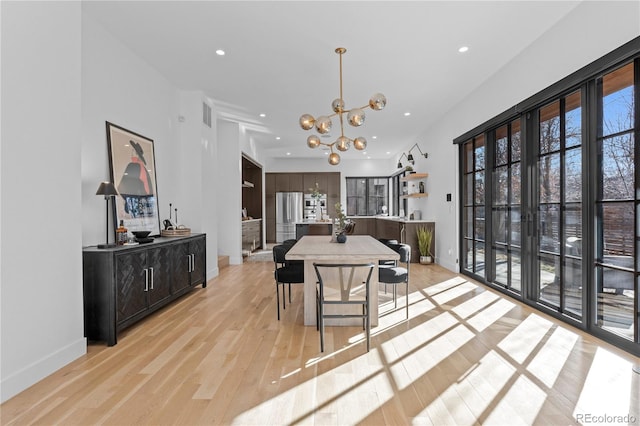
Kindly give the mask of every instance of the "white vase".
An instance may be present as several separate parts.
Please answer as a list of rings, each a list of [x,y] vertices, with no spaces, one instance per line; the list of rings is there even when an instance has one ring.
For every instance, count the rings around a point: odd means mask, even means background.
[[[429,264],[433,263],[433,259],[432,256],[420,256],[419,263],[422,264]]]

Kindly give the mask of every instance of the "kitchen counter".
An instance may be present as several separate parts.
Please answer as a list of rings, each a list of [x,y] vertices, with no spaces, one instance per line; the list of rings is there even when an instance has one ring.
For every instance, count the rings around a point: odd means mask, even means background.
[[[360,235],[370,235],[379,239],[396,240],[400,242],[409,244],[412,249],[411,258],[413,263],[419,261],[420,254],[418,250],[417,235],[418,228],[425,227],[434,230],[434,238],[432,244],[432,252],[435,253],[435,220],[426,218],[418,220],[410,220],[405,217],[391,216],[372,215],[370,216],[353,216],[347,217],[356,224],[354,233]]]
[[[377,216],[348,216],[347,219],[378,219],[397,222],[404,223],[429,223],[436,221],[432,219],[422,219],[418,220],[412,219],[408,219],[404,217],[394,216],[381,216],[375,215]]]
[[[253,222],[261,221],[263,219],[259,218],[253,218],[251,219],[242,219],[242,223]]]

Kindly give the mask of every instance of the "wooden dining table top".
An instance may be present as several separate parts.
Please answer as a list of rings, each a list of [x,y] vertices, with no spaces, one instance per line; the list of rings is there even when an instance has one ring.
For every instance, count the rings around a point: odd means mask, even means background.
[[[356,260],[395,260],[399,259],[399,254],[376,239],[368,235],[348,235],[346,243],[341,243],[333,242],[331,236],[325,235],[305,235],[286,253],[286,260],[313,260],[315,261],[344,259],[346,263]]]

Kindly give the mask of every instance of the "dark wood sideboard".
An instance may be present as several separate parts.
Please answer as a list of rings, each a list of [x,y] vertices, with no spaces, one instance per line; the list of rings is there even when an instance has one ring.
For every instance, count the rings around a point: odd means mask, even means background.
[[[186,237],[159,237],[150,243],[131,246],[119,246],[109,249],[99,249],[94,246],[83,248],[83,276],[85,337],[89,340],[101,340],[112,346],[117,344],[117,333],[183,295],[199,284],[206,288],[206,234],[193,234]]]

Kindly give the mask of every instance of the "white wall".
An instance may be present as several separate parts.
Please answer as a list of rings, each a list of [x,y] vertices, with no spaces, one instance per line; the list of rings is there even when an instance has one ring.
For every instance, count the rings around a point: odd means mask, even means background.
[[[458,271],[460,266],[457,262],[459,233],[458,225],[458,148],[452,144],[452,140],[592,62],[640,35],[640,2],[600,2],[584,1],[566,17],[492,77],[456,107],[446,112],[437,125],[427,130],[419,138],[421,149],[430,154],[428,159],[416,158],[416,170],[429,172],[427,187],[428,199],[415,200],[416,207],[436,219],[436,262],[451,270]],[[446,193],[453,193],[453,202],[445,202]]]
[[[100,181],[110,180],[105,121],[110,122],[153,140],[157,175],[158,205],[161,219],[168,217],[169,202],[174,202],[182,191],[180,167],[176,167],[176,158],[181,158],[181,147],[177,125],[179,92],[153,68],[141,60],[106,31],[88,15],[82,15],[82,119],[83,129],[82,152],[82,217],[83,245],[93,245],[105,241],[105,199],[94,195]],[[187,223],[186,216],[183,221]]]
[[[218,251],[220,255],[229,256],[229,264],[242,264],[241,214],[242,206],[242,199],[241,182],[242,178],[241,167],[241,145],[245,139],[241,133],[241,129],[238,123],[218,119],[217,128],[218,169],[217,182],[218,197],[216,201],[218,210],[218,232],[219,240]]]
[[[0,163],[1,186],[0,297],[0,400],[4,401],[87,352],[83,324],[82,293],[81,226],[81,177],[80,156],[82,144],[80,80],[81,76],[81,45],[80,2],[1,2],[1,31],[2,93]]]

